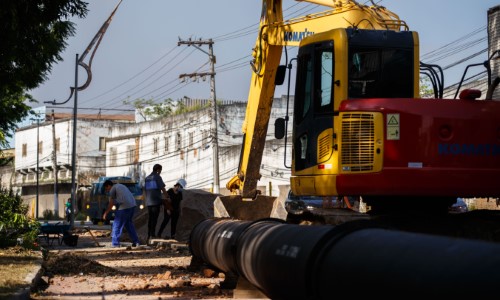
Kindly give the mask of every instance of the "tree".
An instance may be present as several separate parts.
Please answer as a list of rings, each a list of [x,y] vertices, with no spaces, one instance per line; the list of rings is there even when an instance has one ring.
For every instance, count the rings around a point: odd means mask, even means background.
[[[28,216],[28,206],[24,204],[21,196],[12,192],[12,190],[6,190],[0,186],[0,248],[12,246],[18,243],[18,238],[21,237],[22,245],[27,248],[32,248],[36,247],[35,243],[39,232],[39,228],[40,224],[34,219]]]
[[[147,100],[138,98],[132,101],[128,100],[125,100],[122,102],[126,105],[130,105],[134,107],[141,117],[145,120],[150,120],[159,118],[166,117],[172,114],[172,99],[165,99],[163,103],[158,104],[152,99]]]
[[[431,85],[430,79],[427,77],[420,77],[420,97],[423,98],[434,98],[434,90],[432,86]]]
[[[202,109],[209,106],[209,104],[204,106],[200,105],[188,106],[182,100],[178,100],[175,102],[170,98],[165,99],[162,103],[157,103],[152,99],[147,100],[138,98],[134,100],[125,100],[122,102],[126,105],[130,105],[134,107],[138,113],[142,116],[144,120],[153,120],[170,116],[177,115],[185,113]]]
[[[63,60],[60,55],[67,45],[66,39],[74,35],[76,31],[74,22],[69,21],[70,17],[84,18],[88,14],[87,3],[80,0],[5,0],[0,2],[0,116],[0,146],[4,146],[6,137],[10,137],[12,131],[16,128],[16,124],[29,114],[31,107],[27,104],[37,102],[28,92],[37,87],[47,79],[54,63]]]

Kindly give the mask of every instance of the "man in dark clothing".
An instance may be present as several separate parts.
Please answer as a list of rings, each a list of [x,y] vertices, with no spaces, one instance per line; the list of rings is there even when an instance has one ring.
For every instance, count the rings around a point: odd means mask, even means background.
[[[159,174],[160,174],[162,170],[162,166],[159,164],[155,164],[153,167],[153,172],[145,178],[145,182],[144,186],[145,188],[146,204],[148,208],[148,240],[155,237],[157,222],[160,212],[160,207],[163,201],[162,191],[166,198],[167,192],[164,186],[166,186]]]
[[[170,238],[175,239],[176,228],[177,224],[180,214],[180,203],[183,199],[182,195],[182,191],[186,186],[186,181],[183,179],[179,179],[176,183],[173,188],[171,188],[167,191],[168,197],[167,201],[169,202],[164,207],[164,218],[159,230],[158,235],[159,237],[171,219],[171,234]]]

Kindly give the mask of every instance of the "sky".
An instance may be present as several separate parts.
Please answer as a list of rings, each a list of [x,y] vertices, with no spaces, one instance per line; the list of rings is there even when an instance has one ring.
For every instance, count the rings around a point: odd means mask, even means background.
[[[149,99],[159,103],[168,98],[176,100],[185,97],[196,99],[211,99],[209,77],[204,80],[180,82],[179,74],[209,72],[208,46],[201,46],[202,50],[178,44],[179,39],[207,40],[212,38],[216,65],[215,89],[217,99],[224,100],[246,101],[251,77],[250,60],[256,38],[262,2],[254,0],[219,0],[211,1],[189,0],[176,1],[168,0],[123,0],[95,53],[91,66],[92,78],[89,87],[79,92],[77,105],[79,113],[132,113],[133,106],[124,104],[124,100]],[[487,10],[500,4],[497,0],[479,0],[475,1],[453,0],[373,0],[378,4],[384,6],[395,13],[408,24],[410,29],[419,33],[421,49],[421,61],[448,66],[461,59],[479,53],[463,64],[445,69],[445,87],[458,82],[466,64],[480,63],[487,59],[487,53],[481,51],[487,48]],[[71,113],[74,105],[73,98],[63,104],[70,97],[70,88],[75,83],[75,57],[83,53],[120,0],[89,0],[89,15],[84,19],[72,19],[76,24],[76,34],[67,40],[68,45],[62,56],[64,60],[54,65],[45,83],[30,93],[40,102],[32,107],[45,106],[56,111]],[[321,11],[316,5],[288,0],[283,3],[285,18]],[[78,67],[79,87],[88,79],[83,68]],[[275,97],[286,94],[286,87],[277,87]],[[43,102],[53,100],[61,104],[54,106]],[[84,60],[88,65],[92,50]]]

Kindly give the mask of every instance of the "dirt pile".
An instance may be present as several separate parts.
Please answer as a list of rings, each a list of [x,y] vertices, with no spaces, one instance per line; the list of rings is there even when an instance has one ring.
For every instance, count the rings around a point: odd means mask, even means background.
[[[70,275],[89,274],[101,276],[121,275],[123,272],[114,269],[103,265],[96,261],[94,261],[85,257],[85,252],[78,252],[74,253],[70,252],[64,252],[60,253],[56,252],[49,252],[48,257],[43,266],[44,267],[46,276],[63,275]]]
[[[77,248],[61,247],[49,250],[48,258],[44,263],[44,272],[36,291],[32,292],[31,299],[82,299],[165,299],[169,298],[196,299],[232,298],[234,291],[221,288],[221,284],[225,279],[225,275],[204,266],[191,267],[191,255],[186,244],[172,241],[160,242],[153,246],[127,247],[116,248],[95,246],[90,235],[81,234]],[[110,236],[97,236],[97,240],[101,245],[109,243]],[[101,234],[93,231],[94,235]]]

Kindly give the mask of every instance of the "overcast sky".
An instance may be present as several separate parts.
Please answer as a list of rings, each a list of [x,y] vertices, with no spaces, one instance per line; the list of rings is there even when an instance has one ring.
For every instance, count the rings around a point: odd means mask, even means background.
[[[152,99],[158,102],[168,97],[175,100],[185,97],[206,99],[210,98],[209,80],[196,82],[180,82],[179,74],[209,71],[208,55],[194,48],[176,44],[179,39],[213,39],[216,62],[216,94],[218,99],[246,101],[251,73],[249,62],[257,33],[261,2],[256,0],[215,0],[211,1],[191,0],[123,0],[93,58],[92,65],[92,80],[88,88],[78,93],[79,113],[97,113],[98,109],[103,109],[102,113],[133,108],[122,104],[125,99],[133,100],[137,98]],[[475,53],[481,53],[464,64],[480,63],[487,58],[486,52],[480,52],[487,48],[487,10],[499,4],[497,0],[384,0],[375,2],[390,9],[409,25],[410,29],[419,32],[421,53],[424,62],[434,63],[445,66]],[[75,76],[75,55],[82,54],[120,0],[90,0],[87,19],[75,20],[77,27],[76,35],[68,40],[68,46],[63,55],[64,60],[55,65],[46,83],[31,93],[41,102],[37,106],[49,105],[42,102],[53,100],[62,102],[68,99]],[[284,0],[285,18],[307,14],[319,9],[314,5]],[[464,65],[445,70],[445,86],[455,83],[460,79]],[[58,106],[58,111],[70,113],[74,103],[72,98],[67,104]],[[79,71],[80,86],[86,79],[86,72],[80,66]],[[275,97],[286,93],[286,89],[278,87]],[[437,54],[428,55],[437,49]],[[90,52],[85,62],[89,62]]]

